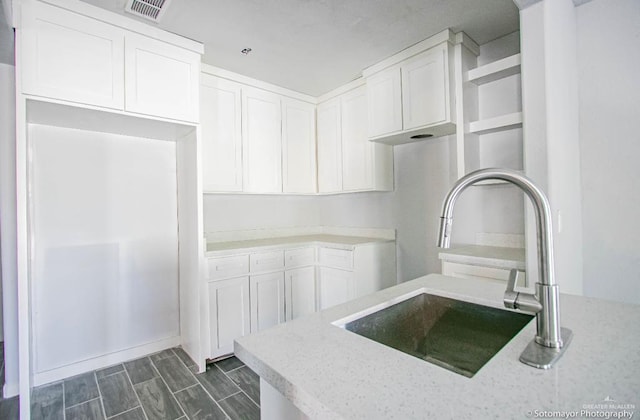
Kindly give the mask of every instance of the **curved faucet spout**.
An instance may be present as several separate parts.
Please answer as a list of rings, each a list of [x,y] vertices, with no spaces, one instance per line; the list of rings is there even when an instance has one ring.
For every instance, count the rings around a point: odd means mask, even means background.
[[[438,240],[438,247],[448,248],[450,244],[454,207],[457,199],[466,188],[481,181],[490,180],[502,180],[518,186],[529,198],[534,206],[537,230],[537,243],[539,280],[536,284],[536,295],[515,294],[516,298],[510,303],[505,295],[505,304],[514,308],[526,308],[537,307],[541,309],[536,313],[537,323],[537,333],[533,343],[533,348],[527,347],[520,360],[535,367],[548,368],[563,353],[559,350],[567,345],[571,337],[571,331],[560,327],[559,316],[559,294],[554,274],[554,269],[551,209],[547,198],[543,191],[528,178],[520,173],[512,170],[491,168],[479,170],[471,173],[458,180],[446,197],[443,203]],[[523,295],[522,305],[518,304],[517,295]],[[540,305],[530,305],[532,299],[538,300]],[[529,298],[529,304],[524,305],[524,298]]]
[[[515,170],[491,168],[474,171],[458,180],[448,194],[443,203],[441,218],[438,246],[444,248],[449,248],[453,218],[453,212],[456,200],[466,188],[481,181],[490,180],[501,180],[509,182],[517,186],[526,193],[532,202],[534,208],[538,233],[537,237],[538,267],[540,275],[540,284],[555,285],[554,271],[551,209],[547,198],[543,191],[528,178]]]

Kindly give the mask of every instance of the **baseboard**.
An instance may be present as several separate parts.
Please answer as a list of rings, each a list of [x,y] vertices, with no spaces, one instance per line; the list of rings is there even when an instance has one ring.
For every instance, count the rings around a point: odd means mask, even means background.
[[[19,385],[16,381],[16,383],[5,383],[3,387],[3,398],[8,398],[16,396],[19,394]]]
[[[180,345],[181,341],[180,336],[176,336],[124,350],[85,360],[75,363],[46,371],[34,373],[33,386],[38,386],[57,381],[90,371],[105,368],[120,363],[145,356],[162,350]]]

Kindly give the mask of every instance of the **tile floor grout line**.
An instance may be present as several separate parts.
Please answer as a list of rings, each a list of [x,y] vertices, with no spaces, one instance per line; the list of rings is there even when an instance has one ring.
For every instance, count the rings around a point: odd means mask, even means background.
[[[96,380],[96,384],[100,398],[100,403],[102,411],[102,415],[103,414],[105,419],[107,418],[105,406],[104,408],[104,401],[97,376],[97,371],[94,370],[94,379]]]
[[[63,380],[61,384],[62,386],[62,406],[63,416],[63,420],[66,420],[66,406],[65,389],[64,382]]]
[[[140,398],[133,384],[129,374],[126,368],[126,365],[123,364],[123,367],[124,373],[129,383],[134,394],[145,419],[149,420],[148,416],[144,407],[141,402]],[[147,356],[147,359],[148,357],[151,364],[151,359]]]
[[[243,393],[243,392],[244,391],[240,390],[219,400],[219,402],[221,402],[229,398],[237,395]]]
[[[160,374],[159,370],[155,365],[154,361],[153,361],[150,356],[149,359],[153,367],[157,372],[159,376],[159,377],[167,388],[167,389],[178,405],[182,411],[184,417],[188,417],[185,411],[182,407],[172,391],[171,390],[161,373]],[[174,355],[176,358],[175,354],[171,348],[171,351]],[[159,359],[162,360],[164,359]]]
[[[106,415],[105,414],[105,419],[112,419],[123,414],[133,411],[139,408],[142,409],[142,407],[141,406],[138,406],[131,408],[120,413],[114,415],[110,417],[106,417]]]
[[[92,398],[76,404],[70,406],[66,406],[66,399],[64,403],[64,408],[67,409],[73,408],[91,401],[92,401],[103,398],[101,396],[97,396],[99,397]]]
[[[216,365],[217,368],[233,383],[239,388],[241,392],[243,392],[250,400],[252,402],[259,408],[260,408],[260,404],[256,403],[248,394],[248,393],[243,390],[239,385],[220,368]],[[236,369],[231,370],[234,371],[238,369],[246,367],[250,370],[246,365],[243,365],[243,366]]]
[[[209,392],[192,371],[187,368],[191,375],[193,376],[197,383],[197,385],[200,385],[203,390],[208,397],[214,402],[226,417],[228,419],[232,418],[228,415],[228,414],[218,402]],[[186,368],[186,364],[178,357],[178,358],[183,364]],[[214,365],[217,369],[217,364],[216,366],[214,362]],[[233,381],[232,382],[233,384],[237,386]],[[205,367],[205,371],[206,373],[206,369]],[[174,353],[175,355],[175,350]]]
[[[186,390],[197,386],[201,384],[199,383],[196,378],[196,383],[188,386],[184,388],[178,390],[174,392],[170,390],[173,394],[177,394],[178,393]]]

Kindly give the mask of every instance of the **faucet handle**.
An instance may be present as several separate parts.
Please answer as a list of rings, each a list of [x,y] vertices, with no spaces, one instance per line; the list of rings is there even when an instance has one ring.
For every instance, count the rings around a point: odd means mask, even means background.
[[[507,283],[507,287],[504,296],[503,301],[506,308],[513,309],[517,309],[516,301],[517,301],[520,292],[515,291],[515,286],[516,286],[520,271],[516,269],[511,269]]]

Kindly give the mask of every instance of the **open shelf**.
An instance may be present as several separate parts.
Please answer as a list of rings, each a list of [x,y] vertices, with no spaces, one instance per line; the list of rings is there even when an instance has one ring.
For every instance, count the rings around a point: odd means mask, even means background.
[[[481,85],[487,83],[520,73],[521,60],[521,56],[519,53],[500,60],[469,70],[466,75],[466,81],[471,82],[477,85]]]
[[[470,122],[469,127],[469,132],[477,134],[486,134],[509,129],[522,127],[522,112],[511,113],[496,117]]]

